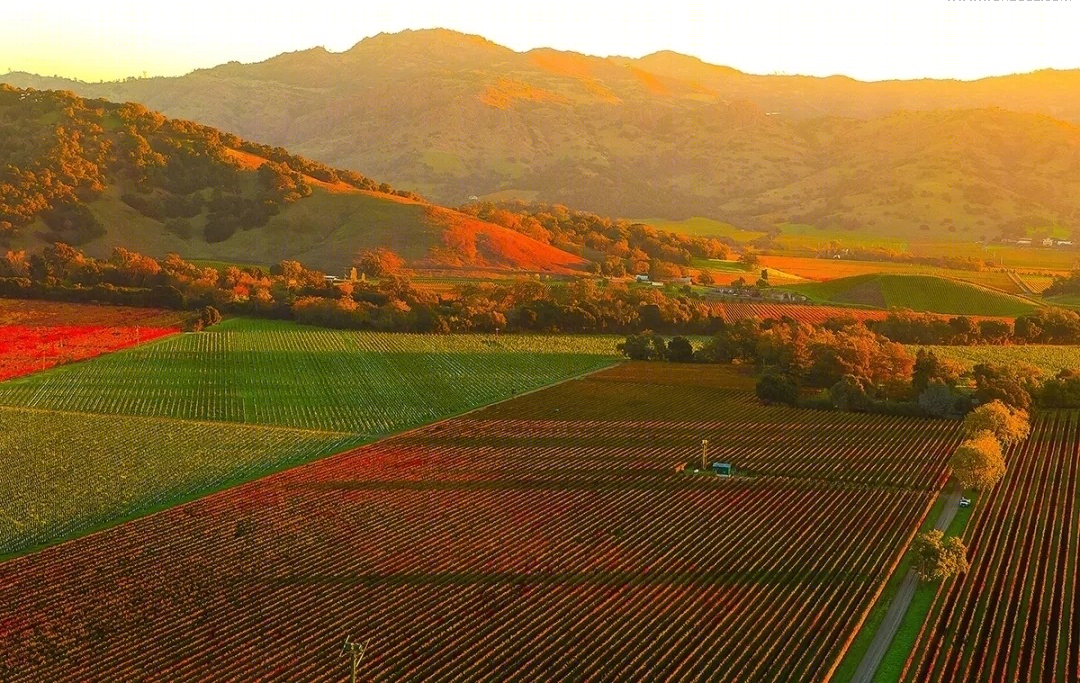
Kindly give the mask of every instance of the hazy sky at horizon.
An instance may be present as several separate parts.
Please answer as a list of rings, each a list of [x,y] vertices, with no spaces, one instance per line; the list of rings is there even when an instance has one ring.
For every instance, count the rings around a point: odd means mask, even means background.
[[[0,29],[0,73],[13,70],[96,81],[143,75],[176,75],[230,61],[253,62],[284,52],[322,46],[333,51],[344,51],[367,36],[411,28],[442,27],[480,35],[519,51],[544,46],[599,55],[640,56],[666,48],[753,73],[843,74],[865,80],[932,77],[968,79],[1047,68],[1080,68],[1080,3],[1069,0],[843,0],[811,2],[791,0],[746,0],[742,2],[692,2],[673,0],[661,3],[550,0],[521,7],[497,1],[381,3],[323,1],[318,3],[190,0],[158,6],[146,2],[53,0],[48,6],[29,4],[7,8]]]

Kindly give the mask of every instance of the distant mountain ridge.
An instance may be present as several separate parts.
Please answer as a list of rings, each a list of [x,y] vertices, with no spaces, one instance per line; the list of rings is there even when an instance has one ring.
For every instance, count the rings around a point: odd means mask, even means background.
[[[310,267],[340,274],[363,248],[390,247],[412,267],[444,269],[467,268],[568,273],[584,269],[587,260],[512,230],[435,204],[350,171],[337,169],[189,121],[169,119],[140,105],[83,99],[67,92],[21,90],[0,84],[0,247],[33,250],[57,240],[79,247],[90,256],[105,257],[118,247],[160,257],[171,251],[183,257],[265,264],[295,258]]]
[[[757,76],[668,51],[637,59],[596,57],[542,48],[520,53],[475,36],[437,29],[373,36],[338,54],[318,48],[281,55],[256,64],[229,63],[178,77],[91,84],[11,74],[0,79],[19,85],[70,89],[81,95],[139,102],[172,116],[192,119],[388,181],[445,204],[460,205],[475,196],[487,199],[517,198],[562,204],[614,216],[715,217],[743,224],[807,223],[819,227],[914,239],[931,232],[972,238],[1037,227],[1068,231],[1080,227],[1080,192],[1073,182],[1080,172],[1080,70],[1039,72],[969,81],[937,80],[862,82],[844,77]]]

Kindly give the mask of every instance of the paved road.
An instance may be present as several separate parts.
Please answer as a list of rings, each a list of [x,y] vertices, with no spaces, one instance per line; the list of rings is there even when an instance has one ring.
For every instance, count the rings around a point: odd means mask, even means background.
[[[851,683],[871,683],[910,605],[917,587],[917,579],[914,570],[909,569],[898,591],[894,597],[883,620],[879,625],[874,637],[853,678]],[[960,491],[955,491],[946,495],[945,503],[935,524],[935,528],[945,531],[952,521],[959,507]]]

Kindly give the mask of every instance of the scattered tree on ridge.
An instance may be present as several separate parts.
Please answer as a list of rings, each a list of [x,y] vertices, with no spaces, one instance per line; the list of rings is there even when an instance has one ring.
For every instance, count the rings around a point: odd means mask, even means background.
[[[404,260],[392,251],[381,247],[374,249],[363,249],[356,254],[353,264],[359,271],[368,277],[381,278],[399,272],[404,265]]]
[[[212,326],[217,324],[221,321],[222,317],[219,311],[210,305],[203,307],[200,313],[200,322],[203,328]]]
[[[755,269],[760,264],[760,260],[757,254],[749,251],[744,253],[740,256],[739,261],[746,270],[750,271]]]

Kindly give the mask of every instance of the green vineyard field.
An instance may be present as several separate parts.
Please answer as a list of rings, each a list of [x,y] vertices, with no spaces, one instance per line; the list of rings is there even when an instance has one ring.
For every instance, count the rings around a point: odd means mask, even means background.
[[[546,336],[414,335],[337,331],[279,322],[233,320],[209,332],[179,336],[125,352],[0,384],[0,404],[69,411],[267,424],[377,436],[454,414],[613,363],[617,338],[597,336],[565,337]]]
[[[0,458],[5,476],[0,477],[0,557],[65,538],[142,513],[158,509],[206,491],[256,477],[291,464],[342,451],[365,441],[361,436],[284,428],[166,419],[72,413],[18,408],[0,408]]]
[[[615,338],[596,336],[550,336],[412,335],[335,331],[280,322],[234,320],[204,333],[179,335],[117,353],[0,383],[0,467],[6,474],[0,482],[0,558],[77,535],[408,428],[453,415],[615,363]]]
[[[981,346],[946,346],[908,347],[913,354],[917,348],[928,348],[941,357],[953,359],[968,368],[980,363],[1002,364],[1006,365],[1025,364],[1037,367],[1049,375],[1054,375],[1063,368],[1080,369],[1080,346],[1050,345]]]

